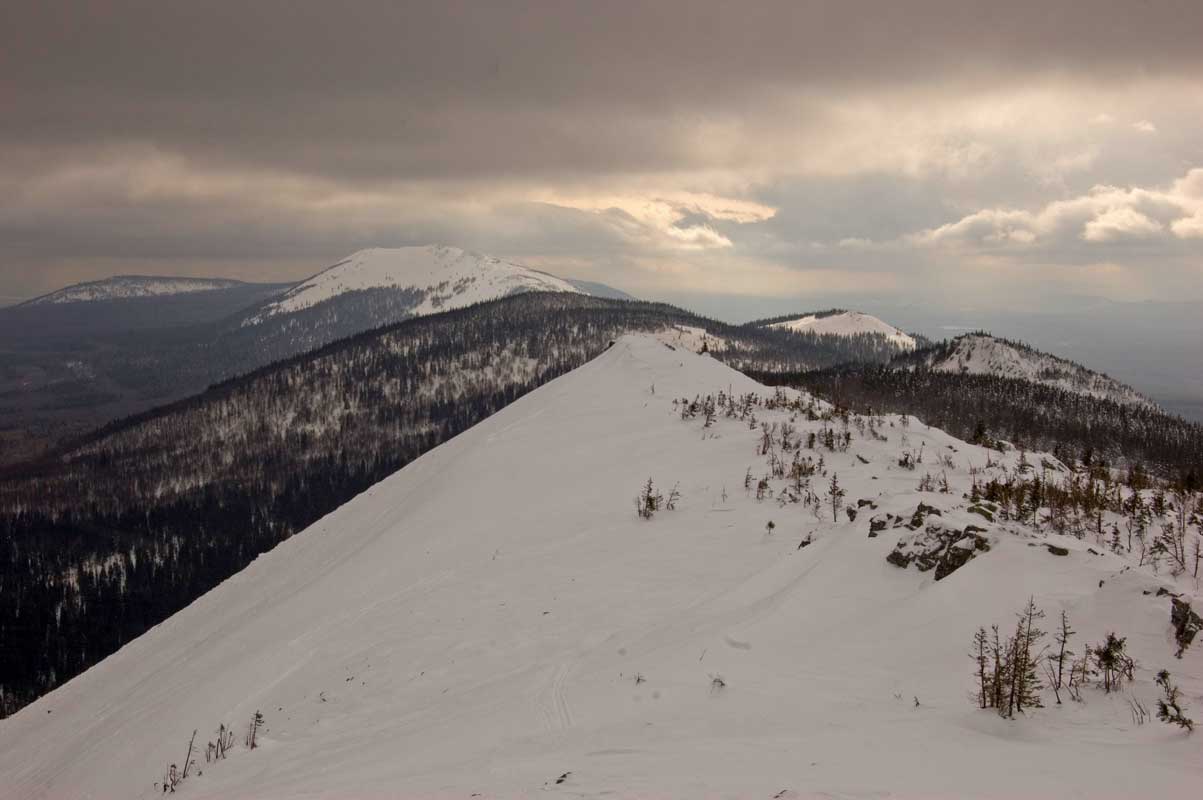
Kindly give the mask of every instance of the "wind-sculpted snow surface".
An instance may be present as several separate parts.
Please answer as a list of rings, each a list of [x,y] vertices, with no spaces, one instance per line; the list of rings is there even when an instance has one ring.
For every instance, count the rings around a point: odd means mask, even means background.
[[[1196,797],[1203,784],[1203,739],[1157,723],[1134,724],[1129,699],[1153,706],[1155,670],[1171,668],[1188,710],[1203,710],[1203,647],[1175,659],[1169,596],[1151,591],[1173,582],[1112,553],[970,510],[970,482],[1017,468],[1021,455],[992,453],[900,417],[833,419],[824,405],[792,392],[768,390],[712,359],[643,335],[623,337],[599,358],[528,395],[424,456],[254,562],[250,567],[76,679],[0,723],[0,794],[7,798],[150,798],[169,763],[182,764],[192,731],[204,742],[224,723],[244,727],[257,709],[265,715],[255,751],[237,743],[226,760],[198,764],[177,791],[188,798],[599,797]],[[1086,690],[1086,702],[1036,709],[1012,721],[975,707],[968,647],[979,624],[1009,624],[1031,595],[1052,616],[1067,608],[1082,642],[1123,634],[1140,668],[1120,695]],[[989,547],[942,577],[886,561],[909,525],[870,527],[874,518],[912,520],[920,501],[930,505],[921,522],[986,528]],[[631,506],[650,476],[664,502],[645,520]],[[755,421],[722,413],[705,400],[719,393],[747,404]],[[901,465],[901,451],[918,459],[916,470]],[[1184,580],[1172,591],[1192,598]]]

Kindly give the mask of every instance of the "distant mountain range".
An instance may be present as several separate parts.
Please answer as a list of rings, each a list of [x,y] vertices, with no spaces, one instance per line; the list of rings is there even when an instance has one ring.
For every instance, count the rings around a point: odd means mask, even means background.
[[[906,412],[983,447],[1045,448],[1068,464],[1080,456],[1096,464],[1145,462],[1152,473],[1170,477],[1200,470],[1203,429],[1163,413],[1130,388],[1064,360],[979,333],[935,346],[867,314],[841,309],[729,326],[672,306],[590,296],[582,286],[511,263],[450,247],[361,251],[302,283],[290,286],[245,284],[203,291],[30,306],[0,311],[0,324],[14,333],[0,344],[0,408],[9,427],[0,433],[10,466],[0,470],[0,530],[12,546],[0,551],[0,608],[24,608],[22,621],[0,619],[14,645],[0,671],[14,676],[0,715],[51,688],[192,601],[264,552],[393,472],[542,384],[585,363],[632,330],[650,334],[682,358],[700,351],[771,386],[802,385],[844,410]],[[19,448],[21,434],[42,437],[39,447]],[[40,631],[51,624],[60,634],[47,640]],[[647,394],[663,391],[649,373]],[[87,641],[87,648],[61,647],[63,641]],[[824,436],[841,427],[837,413]]]
[[[603,284],[569,281],[504,260],[451,247],[432,246],[360,250],[299,284],[256,284],[230,280],[123,276],[71,286],[16,306],[0,309],[0,411],[7,426],[0,428],[0,465],[36,455],[47,447],[111,420],[199,392],[211,384],[320,347],[334,341],[415,317],[526,292],[556,292],[614,297],[627,295]]]
[[[76,284],[32,299],[20,304],[24,306],[39,306],[150,297],[157,297],[234,288],[247,285],[242,281],[222,279],[146,276],[115,276],[101,280]]]

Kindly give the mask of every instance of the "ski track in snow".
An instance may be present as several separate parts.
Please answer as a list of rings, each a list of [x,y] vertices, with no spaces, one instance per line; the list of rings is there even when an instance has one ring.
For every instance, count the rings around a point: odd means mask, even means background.
[[[566,686],[572,667],[571,663],[566,662],[558,665],[550,670],[551,674],[539,696],[538,702],[540,710],[543,716],[545,728],[550,731],[562,731],[572,727],[573,723],[572,716],[566,697]]]

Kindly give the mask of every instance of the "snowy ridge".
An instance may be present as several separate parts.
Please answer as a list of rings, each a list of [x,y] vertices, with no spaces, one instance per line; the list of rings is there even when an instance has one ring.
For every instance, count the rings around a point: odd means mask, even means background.
[[[774,394],[716,361],[643,335],[624,337],[599,358],[531,393],[413,463],[252,563],[247,569],[73,681],[0,723],[0,794],[13,798],[150,798],[169,763],[181,764],[193,730],[202,749],[221,722],[234,725],[240,739],[228,760],[198,764],[179,791],[187,798],[575,797],[1196,797],[1203,778],[1203,738],[1132,720],[1129,697],[1153,707],[1152,672],[1168,665],[1197,717],[1203,688],[1203,645],[1174,660],[1168,598],[1151,592],[1171,580],[1085,542],[971,514],[964,496],[974,478],[1017,469],[1020,454],[994,454],[903,418],[883,417],[870,437],[854,419],[849,449],[821,452],[827,472],[838,474],[849,508],[869,504],[856,519],[775,501],[786,481],[766,476],[770,496],[758,501],[743,476],[767,471],[759,430],[738,419],[682,419],[680,400],[716,392]],[[1130,689],[1005,720],[973,706],[969,641],[979,625],[1008,624],[1030,594],[1053,616],[1066,607],[1083,643],[1118,630],[1142,667]],[[911,516],[920,500],[940,509],[944,526],[978,525],[989,548],[944,578],[887,563],[886,554],[911,531],[889,527],[869,537],[871,515]],[[921,474],[898,466],[899,450],[946,458],[950,493],[918,492]],[[795,426],[797,437],[841,427],[787,406],[757,409],[757,423]],[[649,475],[664,492],[679,486],[677,509],[639,520],[630,503]],[[243,748],[241,734],[257,709],[266,718],[256,751]]]
[[[188,278],[140,276],[116,276],[102,280],[76,284],[30,300],[21,305],[30,306],[162,296],[226,289],[244,285],[241,281],[224,279]]]
[[[709,333],[704,327],[677,324],[660,332],[656,337],[661,341],[673,347],[685,348],[693,352],[720,352],[730,349],[732,345],[724,338]]]
[[[913,350],[916,346],[915,339],[899,329],[871,315],[856,311],[840,311],[830,314],[812,314],[794,319],[771,323],[767,327],[826,335],[854,336],[860,334],[880,334],[901,350]]]
[[[350,292],[378,289],[410,290],[421,296],[409,312],[415,316],[445,311],[522,292],[540,291],[584,293],[569,282],[548,274],[496,258],[466,251],[455,247],[433,245],[387,249],[380,248],[361,250],[298,285],[248,319],[246,325],[258,324],[274,316],[292,313],[318,305]]]
[[[1155,404],[1131,387],[1119,381],[1070,361],[1015,343],[984,334],[968,334],[959,337],[950,343],[919,354],[928,367],[937,371],[970,374],[986,374],[1031,381],[1053,386],[1067,391],[1111,400],[1118,403],[1155,408]]]

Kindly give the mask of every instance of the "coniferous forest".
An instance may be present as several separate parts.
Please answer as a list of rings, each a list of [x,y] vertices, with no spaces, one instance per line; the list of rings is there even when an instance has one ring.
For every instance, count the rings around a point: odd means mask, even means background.
[[[1203,474],[1203,426],[1149,406],[1138,406],[1069,391],[1032,381],[986,374],[965,374],[879,364],[875,365],[846,365],[789,374],[752,372],[758,380],[803,388],[843,407],[864,413],[908,413],[957,437],[977,443],[1003,440],[1018,448],[1051,452],[1069,463],[1076,461],[1109,463],[1117,468],[1137,465],[1167,480],[1197,483]]]

